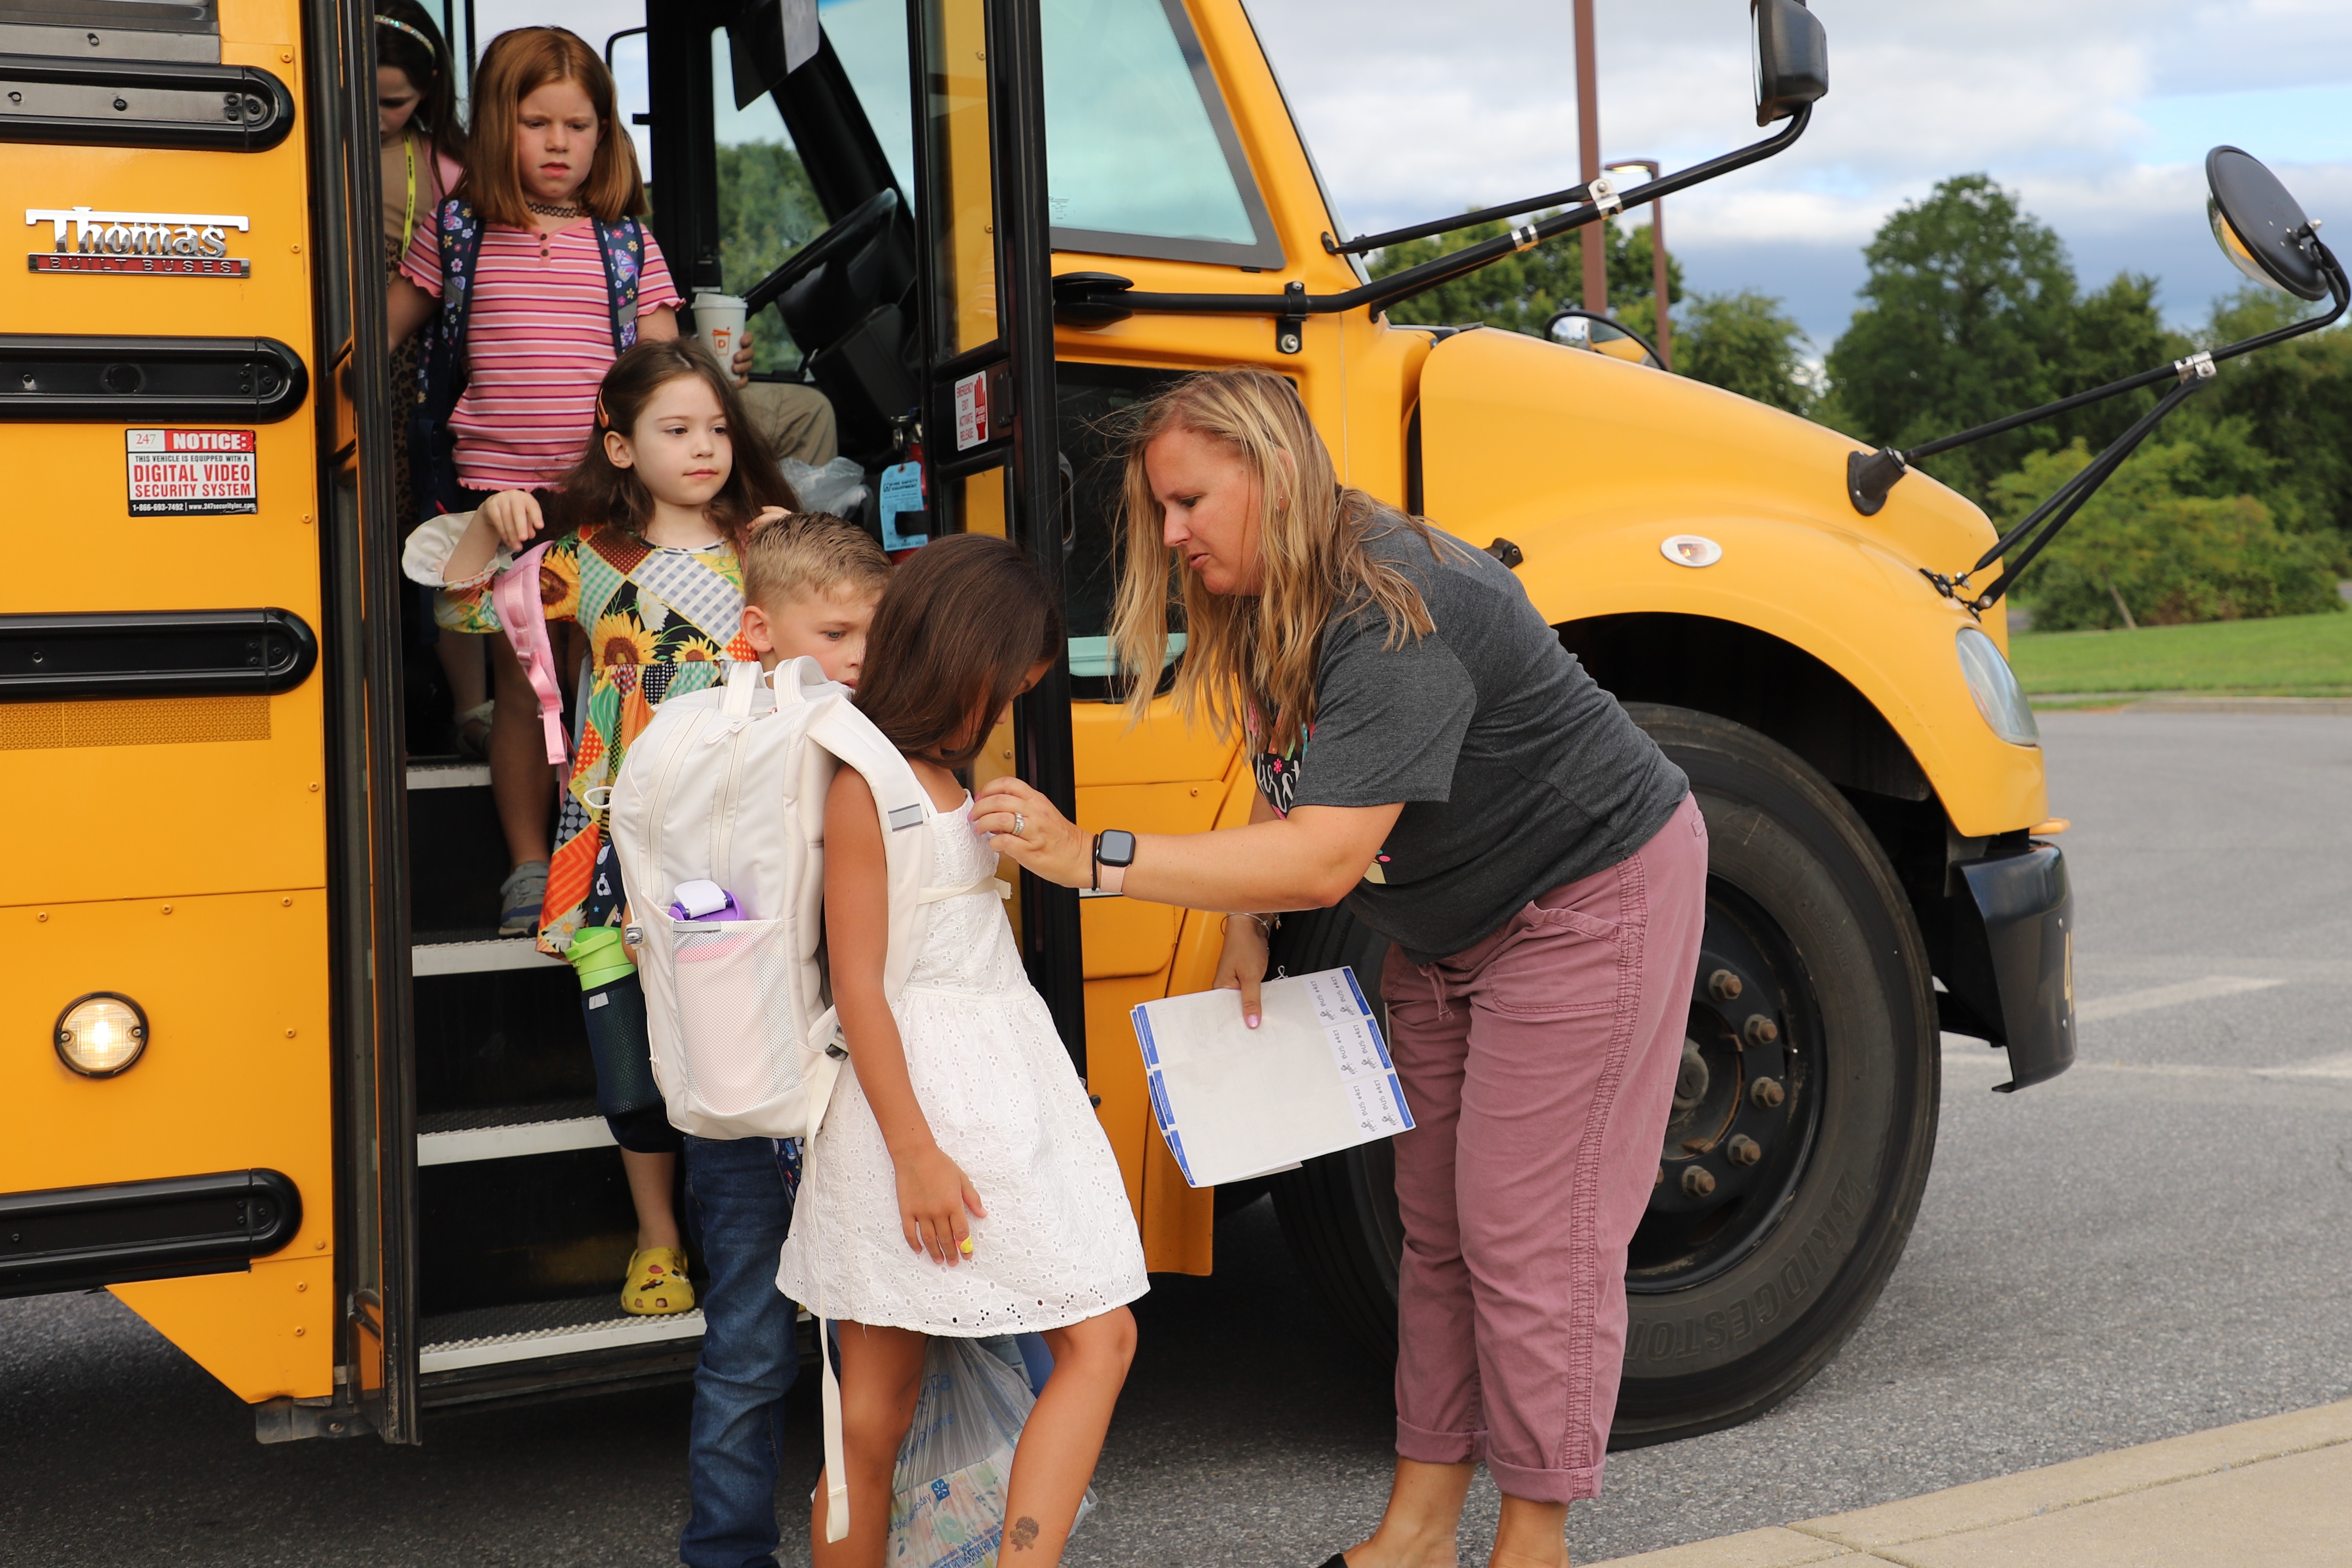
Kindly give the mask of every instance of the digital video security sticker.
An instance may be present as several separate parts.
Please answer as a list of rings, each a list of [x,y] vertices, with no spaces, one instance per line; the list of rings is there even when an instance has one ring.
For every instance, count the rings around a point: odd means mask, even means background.
[[[126,431],[129,514],[134,517],[194,516],[257,513],[257,468],[254,430],[132,428]]]

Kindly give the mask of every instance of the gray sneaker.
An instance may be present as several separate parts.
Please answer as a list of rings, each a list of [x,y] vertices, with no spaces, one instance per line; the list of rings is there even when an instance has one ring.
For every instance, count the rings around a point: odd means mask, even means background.
[[[549,874],[549,862],[539,859],[516,866],[500,885],[499,897],[501,912],[499,935],[536,935],[540,927]]]

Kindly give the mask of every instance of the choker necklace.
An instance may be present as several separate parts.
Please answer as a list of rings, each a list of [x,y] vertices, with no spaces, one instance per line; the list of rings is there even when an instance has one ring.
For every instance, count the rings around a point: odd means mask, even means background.
[[[526,200],[524,205],[529,211],[541,216],[563,218],[577,218],[583,211],[577,205],[552,205]]]

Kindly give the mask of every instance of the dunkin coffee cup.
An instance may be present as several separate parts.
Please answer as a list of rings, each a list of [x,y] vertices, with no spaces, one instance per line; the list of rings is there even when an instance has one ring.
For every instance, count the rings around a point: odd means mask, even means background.
[[[746,300],[739,297],[707,291],[695,295],[692,307],[696,332],[723,368],[730,365],[740,343],[747,315]]]

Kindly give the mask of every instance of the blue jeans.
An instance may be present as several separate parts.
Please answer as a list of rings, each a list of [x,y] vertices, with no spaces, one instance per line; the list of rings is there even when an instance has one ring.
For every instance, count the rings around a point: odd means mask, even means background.
[[[705,1315],[690,1429],[689,1517],[680,1538],[679,1557],[690,1568],[772,1568],[780,1541],[775,1502],[783,1432],[784,1399],[798,1369],[794,1305],[775,1288],[775,1274],[793,1212],[793,1186],[775,1142],[763,1137],[723,1142],[689,1136],[684,1140],[688,1221],[709,1276],[700,1301]]]

